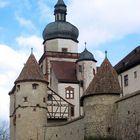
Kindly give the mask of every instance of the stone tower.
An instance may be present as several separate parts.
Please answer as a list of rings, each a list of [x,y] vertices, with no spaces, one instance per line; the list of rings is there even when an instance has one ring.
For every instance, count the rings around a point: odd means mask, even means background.
[[[33,54],[31,54],[28,59],[15,83],[15,85],[11,92],[9,93],[10,97],[10,140],[43,140],[44,135],[43,126],[45,126],[47,122],[47,104],[46,106],[47,98],[47,87],[48,83],[45,79],[35,58]]]
[[[90,52],[85,48],[85,50],[81,53],[79,58],[76,62],[77,66],[77,78],[81,83],[83,87],[84,91],[86,90],[89,85],[89,84],[92,80],[96,73],[96,62],[97,62],[94,57],[92,53]]]
[[[84,94],[81,99],[83,102],[85,118],[84,117],[85,129],[85,134],[87,137],[92,136],[101,136],[105,137],[111,134],[111,118],[113,111],[113,103],[119,98],[120,94],[120,87],[117,74],[116,71],[115,71],[107,58],[105,58],[93,80],[92,81]]]

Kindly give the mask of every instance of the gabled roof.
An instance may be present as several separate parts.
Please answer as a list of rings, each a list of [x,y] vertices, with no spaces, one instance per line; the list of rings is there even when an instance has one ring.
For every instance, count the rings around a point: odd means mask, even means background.
[[[87,96],[97,95],[106,94],[115,94],[119,95],[121,90],[120,89],[119,81],[118,80],[118,76],[115,70],[112,66],[107,58],[105,58],[99,69],[97,73],[91,82],[89,86],[85,92],[82,98],[82,99],[86,97]]]
[[[116,67],[114,67],[118,74],[119,74],[129,69],[138,65],[139,63],[140,65],[140,46],[137,47],[124,58],[117,64],[114,66]]]
[[[32,54],[31,54],[28,59],[21,72],[19,76],[15,82],[16,83],[26,81],[38,81],[47,82],[46,79],[45,79],[43,74],[36,60],[34,55]]]
[[[69,83],[73,82],[72,83],[78,82],[76,75],[76,66],[75,62],[58,61],[51,61],[51,63],[52,69],[55,75],[59,82]]]

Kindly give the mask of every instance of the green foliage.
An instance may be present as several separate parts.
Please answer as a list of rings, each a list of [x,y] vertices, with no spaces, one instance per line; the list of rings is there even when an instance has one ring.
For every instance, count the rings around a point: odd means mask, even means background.
[[[111,137],[100,137],[88,136],[90,137],[85,137],[84,140],[117,140],[115,138]]]

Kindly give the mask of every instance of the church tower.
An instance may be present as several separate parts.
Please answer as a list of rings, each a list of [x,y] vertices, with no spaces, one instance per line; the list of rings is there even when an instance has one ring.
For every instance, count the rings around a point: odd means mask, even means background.
[[[43,140],[44,136],[44,134],[43,127],[46,125],[47,121],[47,93],[47,87],[48,83],[44,77],[44,76],[33,54],[31,54],[28,59],[15,83],[15,85],[11,92],[9,93],[10,97],[10,140]]]
[[[105,58],[93,80],[92,81],[82,97],[81,100],[83,104],[84,112],[85,116],[84,118],[85,132],[85,136],[87,137],[91,136],[100,137],[106,137],[110,135],[112,130],[111,118],[113,113],[113,104],[120,96],[120,87],[117,74],[107,58]]]
[[[66,21],[67,10],[67,6],[65,4],[63,0],[58,0],[58,1],[54,8],[55,21],[48,24],[45,28],[43,32],[44,46],[44,51],[62,52],[66,52],[77,53],[78,51],[78,40],[77,40],[79,33],[78,29],[73,25],[70,23]]]

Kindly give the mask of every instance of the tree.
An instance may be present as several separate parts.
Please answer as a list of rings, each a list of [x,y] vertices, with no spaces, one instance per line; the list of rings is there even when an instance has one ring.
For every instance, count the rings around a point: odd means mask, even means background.
[[[4,121],[2,122],[0,122],[0,140],[9,140],[9,132],[8,123]]]

